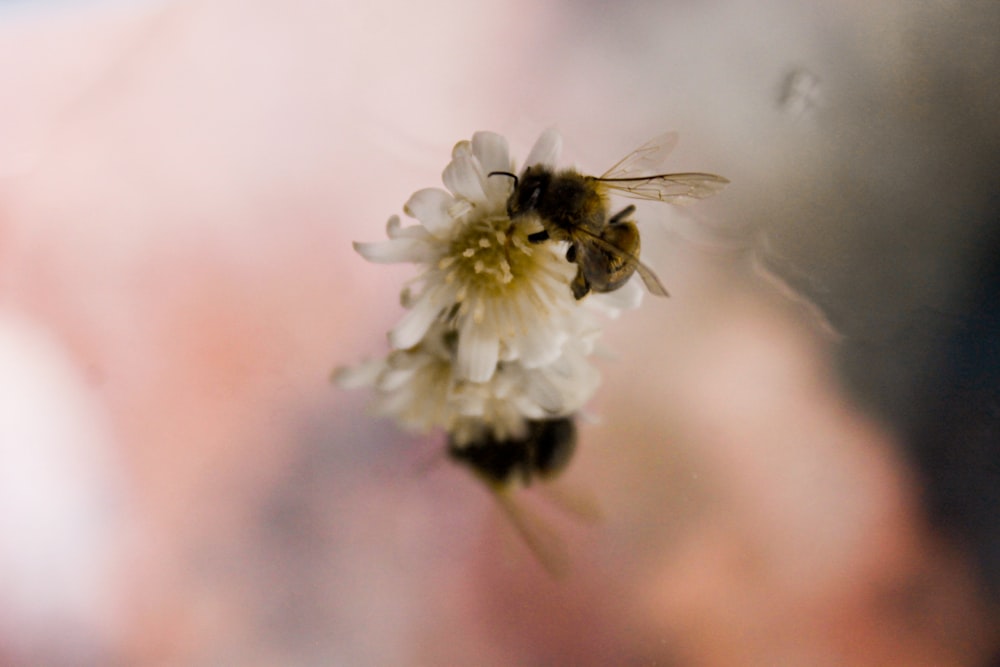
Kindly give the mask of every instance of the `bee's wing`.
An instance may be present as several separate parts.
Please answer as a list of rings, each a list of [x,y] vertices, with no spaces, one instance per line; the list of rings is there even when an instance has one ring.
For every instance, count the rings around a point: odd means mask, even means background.
[[[596,179],[605,186],[633,198],[679,203],[689,199],[702,199],[713,195],[721,190],[730,181],[726,178],[710,173],[691,172],[687,173],[663,174],[623,178],[613,178],[601,177]]]
[[[547,572],[552,576],[558,578],[565,576],[569,570],[570,558],[565,544],[552,527],[539,516],[529,511],[523,504],[516,502],[508,488],[494,488],[493,493],[499,505],[527,546]]]
[[[713,195],[728,183],[727,179],[714,174],[693,172],[668,174],[656,172],[677,143],[677,133],[670,132],[655,137],[629,154],[596,179],[607,187],[634,198],[678,203],[688,199],[701,199]]]
[[[666,289],[659,280],[655,273],[647,267],[641,262],[639,262],[636,269],[650,293],[656,296],[668,297],[669,295]]]
[[[676,145],[678,140],[677,132],[668,132],[655,137],[627,155],[614,165],[600,177],[600,180],[630,178],[642,175],[647,175],[656,171]]]
[[[596,499],[589,493],[581,489],[551,482],[546,484],[537,485],[538,493],[555,506],[572,517],[590,523],[595,523],[603,519],[603,513]]]

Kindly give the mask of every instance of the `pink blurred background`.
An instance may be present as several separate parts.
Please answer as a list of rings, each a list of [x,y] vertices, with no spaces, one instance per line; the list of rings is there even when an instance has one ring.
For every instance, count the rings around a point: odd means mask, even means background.
[[[989,43],[973,2],[961,12],[945,3],[643,2],[363,3],[194,1],[0,6],[0,557],[0,664],[21,665],[976,665],[992,653],[994,624],[962,546],[930,530],[891,420],[845,386],[826,321],[785,283],[758,267],[754,242],[763,228],[813,285],[825,269],[903,262],[906,280],[846,289],[852,307],[883,314],[886,303],[918,303],[913,275],[947,276],[967,240],[927,233],[901,251],[896,221],[857,213],[873,200],[911,200],[934,174],[912,167],[954,137],[925,134],[936,64],[959,72],[983,104],[963,112],[990,128],[989,64],[969,56]],[[654,134],[673,128],[682,136],[669,167],[722,173],[734,182],[722,196],[682,212],[641,206],[644,254],[673,295],[608,323],[605,341],[616,357],[599,361],[604,379],[565,485],[598,501],[604,518],[590,525],[552,511],[533,489],[522,499],[551,521],[574,557],[566,579],[549,579],[476,479],[442,461],[440,434],[419,440],[362,413],[368,396],[330,385],[331,369],[385,353],[384,332],[400,317],[397,293],[411,269],[368,265],[351,250],[351,240],[376,240],[413,190],[437,185],[452,144],[481,128],[502,132],[520,157],[551,124],[563,131],[566,160],[596,173]],[[877,142],[893,131],[912,152],[882,152]],[[947,191],[926,206],[947,205]]]

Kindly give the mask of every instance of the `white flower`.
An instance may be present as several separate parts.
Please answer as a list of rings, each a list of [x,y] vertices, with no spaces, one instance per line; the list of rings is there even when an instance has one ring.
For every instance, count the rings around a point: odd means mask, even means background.
[[[453,372],[455,336],[440,323],[433,326],[422,341],[410,349],[393,351],[383,360],[370,361],[352,369],[339,369],[334,376],[340,385],[347,387],[373,387],[377,393],[371,409],[375,414],[393,418],[407,430],[424,434],[438,427],[450,434],[457,445],[461,446],[477,438],[484,429],[489,429],[495,439],[504,440],[523,437],[527,421],[569,416],[580,410],[596,389],[599,382],[599,373],[585,360],[593,345],[587,337],[575,338],[552,364],[528,369],[518,361],[500,362],[490,381],[475,383],[457,378]]]
[[[397,350],[411,349],[421,341],[435,322],[443,322],[458,334],[455,373],[459,379],[482,383],[491,379],[499,361],[519,361],[527,368],[537,368],[557,360],[582,311],[568,287],[577,269],[564,258],[564,249],[555,243],[531,244],[526,238],[533,230],[528,225],[511,223],[505,208],[512,184],[511,179],[499,175],[487,176],[491,171],[514,171],[505,139],[493,133],[479,132],[469,141],[458,142],[442,178],[448,191],[433,188],[417,191],[403,209],[421,224],[402,228],[397,217],[391,218],[387,227],[388,242],[354,244],[358,253],[373,262],[410,262],[424,265],[424,270],[413,282],[421,287],[417,293],[404,292],[403,301],[410,311],[389,334],[390,345]],[[546,133],[532,152],[532,161],[552,161],[559,147],[554,133]]]
[[[528,235],[542,228],[536,220],[511,221],[506,210],[514,179],[490,172],[516,173],[503,137],[481,131],[470,140],[457,143],[442,178],[447,190],[432,188],[415,192],[403,209],[420,224],[403,227],[396,215],[387,224],[388,241],[354,244],[357,251],[369,261],[385,263],[408,262],[421,266],[420,273],[402,290],[401,301],[408,312],[388,334],[392,350],[386,358],[335,372],[335,379],[345,387],[372,387],[375,392],[373,412],[395,419],[404,429],[422,433],[441,428],[449,435],[450,446],[461,447],[474,442],[514,442],[528,436],[529,423],[569,417],[580,411],[596,390],[600,375],[588,361],[601,331],[597,314],[614,317],[623,308],[637,307],[643,292],[635,280],[613,293],[592,294],[578,302],[569,288],[578,268],[565,259],[566,244],[528,242]],[[544,133],[528,156],[527,165],[554,163],[559,149],[559,136],[551,131]]]

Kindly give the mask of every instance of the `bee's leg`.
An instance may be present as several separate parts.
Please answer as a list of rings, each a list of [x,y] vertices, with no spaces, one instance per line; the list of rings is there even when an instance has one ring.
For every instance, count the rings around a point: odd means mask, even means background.
[[[589,282],[584,275],[582,267],[578,267],[578,272],[571,284],[572,293],[577,301],[585,297],[591,290]]]
[[[544,230],[527,235],[528,242],[535,243],[540,243],[545,241],[550,238],[548,233],[545,229]]]
[[[584,274],[582,266],[578,265],[578,271],[571,285],[572,292],[576,300],[580,300],[591,291],[591,287]],[[577,257],[577,248],[576,244],[571,244],[567,250],[566,255],[566,260],[572,263],[576,261]]]
[[[616,214],[609,219],[608,222],[609,225],[613,225],[618,224],[622,222],[627,218],[634,212],[636,207],[633,205],[629,205],[621,211]]]

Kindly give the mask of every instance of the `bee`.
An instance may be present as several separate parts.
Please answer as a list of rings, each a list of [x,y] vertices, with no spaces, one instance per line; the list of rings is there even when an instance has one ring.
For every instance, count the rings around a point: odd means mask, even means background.
[[[507,203],[507,212],[512,222],[527,216],[536,216],[544,229],[528,235],[529,242],[540,243],[550,239],[569,243],[566,259],[579,267],[571,286],[574,297],[579,301],[590,292],[609,292],[621,288],[637,271],[652,294],[665,297],[668,293],[651,269],[640,262],[640,235],[631,218],[636,206],[630,205],[609,217],[609,192],[614,191],[633,198],[669,202],[706,198],[721,190],[730,181],[716,174],[696,172],[659,173],[655,171],[676,145],[677,133],[666,133],[651,140],[630,153],[600,176],[585,175],[573,169],[555,170],[543,163],[528,164],[519,176],[505,171],[490,172],[489,176],[504,175],[512,178],[513,188]],[[556,142],[554,135],[548,141]]]
[[[521,439],[497,440],[492,434],[459,447],[450,437],[446,454],[455,462],[468,468],[494,490],[500,490],[509,486],[518,477],[524,486],[529,486],[535,477],[546,479],[554,477],[566,468],[576,448],[576,427],[571,417],[527,421],[527,434]]]
[[[526,544],[549,574],[559,577],[567,573],[569,559],[565,546],[550,525],[539,516],[528,511],[528,507],[517,503],[511,492],[519,481],[524,486],[530,486],[536,479],[548,482],[566,469],[575,451],[577,436],[575,423],[571,417],[527,421],[527,433],[523,437],[510,439],[497,439],[490,434],[466,444],[458,445],[452,437],[448,439],[447,456],[456,464],[466,467],[476,476],[484,482]],[[599,519],[599,510],[585,498],[572,496],[549,487],[549,499],[579,518],[593,520]]]

